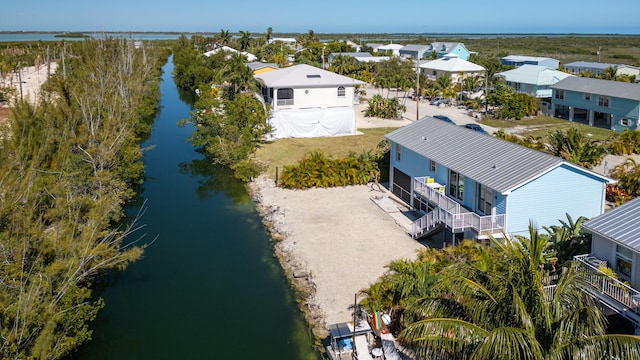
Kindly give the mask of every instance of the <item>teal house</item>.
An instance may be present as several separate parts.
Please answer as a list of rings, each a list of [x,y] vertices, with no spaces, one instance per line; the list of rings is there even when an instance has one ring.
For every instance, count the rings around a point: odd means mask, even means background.
[[[553,91],[551,112],[553,116],[576,122],[618,131],[640,129],[640,84],[590,78],[576,77],[568,77],[551,86]]]
[[[389,186],[391,191],[422,215],[414,222],[412,234],[415,238],[431,235],[443,229],[453,242],[462,238],[486,239],[490,236],[499,237],[503,235],[528,235],[528,225],[532,219],[538,227],[554,225],[568,214],[575,218],[582,216],[590,218],[602,214],[604,210],[606,185],[610,179],[557,157],[429,117],[425,118],[385,135],[391,144]]]

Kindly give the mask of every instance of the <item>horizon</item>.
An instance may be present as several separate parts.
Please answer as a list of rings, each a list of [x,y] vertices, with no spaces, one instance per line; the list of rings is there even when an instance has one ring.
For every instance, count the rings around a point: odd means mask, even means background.
[[[65,0],[58,2],[31,0],[29,6],[16,2],[8,2],[0,15],[0,32],[96,32],[215,33],[223,29],[236,33],[240,31],[263,33],[271,26],[274,33],[305,33],[311,30],[320,34],[525,34],[640,35],[640,25],[635,18],[640,6],[627,0],[609,0],[605,7],[616,10],[615,16],[602,16],[601,3],[594,0],[584,0],[578,6],[549,0],[540,0],[535,4],[496,2],[489,5],[481,4],[474,0],[459,0],[454,7],[448,4],[393,4],[380,0],[370,0],[366,2],[327,0],[320,5],[303,3],[292,0],[282,0],[276,7],[258,0],[245,0],[240,7],[234,3],[202,3],[196,0],[183,0],[179,2],[167,0],[143,0],[135,1],[115,0],[88,5],[81,0]]]

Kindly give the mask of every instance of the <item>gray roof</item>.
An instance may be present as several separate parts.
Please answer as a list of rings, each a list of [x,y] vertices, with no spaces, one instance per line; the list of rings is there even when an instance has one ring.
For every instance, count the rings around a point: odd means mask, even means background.
[[[577,62],[573,62],[565,64],[564,67],[573,67],[586,68],[599,69],[603,70],[609,67],[613,67],[617,68],[618,64],[601,63],[595,62],[575,61]]]
[[[335,52],[337,53],[332,53],[328,56],[337,57],[335,56],[340,56],[361,57],[372,57],[372,55],[370,53],[366,52]]]
[[[468,129],[426,116],[420,120],[387,134],[386,138],[429,159],[441,164],[503,194],[507,193],[531,181],[564,164],[607,183],[610,179],[573,164],[568,163],[557,157]]]
[[[613,241],[624,245],[640,252],[640,228],[638,225],[638,219],[640,215],[640,198],[637,198],[592,219],[584,223],[582,227],[590,232],[600,235]]]
[[[552,85],[567,77],[575,76],[561,71],[551,69],[545,66],[525,64],[517,68],[495,74],[495,76],[501,76],[510,82],[527,84],[542,85]]]
[[[434,42],[429,45],[429,51],[443,52],[445,51],[449,52],[451,51],[460,44],[464,45],[464,44],[457,42]]]
[[[538,61],[551,60],[558,61],[558,60],[546,57],[529,56],[521,55],[507,55],[509,56],[502,57],[501,60],[512,61],[520,62],[521,61]]]
[[[401,48],[400,51],[425,51],[429,49],[430,47],[430,45],[410,44],[408,44]]]
[[[245,64],[254,71],[260,69],[267,67],[270,67],[276,69],[278,69],[278,65],[274,63],[253,62],[252,62]]]
[[[551,88],[556,89],[579,92],[613,97],[640,101],[640,84],[628,83],[617,81],[590,78],[576,77],[568,77],[551,86]]]

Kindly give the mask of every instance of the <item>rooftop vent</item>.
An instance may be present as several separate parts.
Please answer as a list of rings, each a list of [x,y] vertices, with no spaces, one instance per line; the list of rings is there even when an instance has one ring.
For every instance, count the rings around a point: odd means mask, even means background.
[[[320,78],[321,76],[317,74],[310,74],[306,76],[308,77],[306,78]]]

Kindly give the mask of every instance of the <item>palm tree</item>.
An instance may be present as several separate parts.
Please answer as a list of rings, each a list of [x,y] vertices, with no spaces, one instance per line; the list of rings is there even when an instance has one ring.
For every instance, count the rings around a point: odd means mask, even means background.
[[[404,342],[421,357],[447,359],[568,359],[638,358],[640,354],[640,337],[630,335],[606,334],[606,319],[587,292],[588,283],[582,273],[572,264],[554,287],[547,285],[544,266],[549,243],[547,238],[539,235],[534,225],[530,224],[530,238],[518,237],[506,242],[493,241],[496,246],[480,248],[481,256],[475,261],[454,264],[443,270],[444,274],[431,290],[437,296],[427,297],[414,303],[409,311],[412,316],[418,319],[401,332],[399,339]]]
[[[268,27],[267,29],[266,36],[266,42],[268,43],[270,41],[272,37],[273,31],[272,27]]]
[[[246,56],[240,53],[233,53],[225,65],[222,70],[223,78],[234,86],[234,92],[237,93],[243,90],[253,90],[256,86],[253,76],[252,70],[246,65]]]
[[[555,132],[548,135],[548,141],[552,153],[556,156],[562,157],[566,160],[587,168],[591,168],[600,163],[605,152],[604,147],[596,144],[585,136],[586,135],[575,128],[570,128],[565,132],[561,130],[556,130]]]
[[[239,32],[241,36],[239,40],[240,50],[245,51],[250,47],[252,40],[251,35],[249,31],[241,31]]]
[[[617,68],[613,66],[607,66],[604,71],[601,75],[600,77],[603,79],[608,80],[617,80],[618,75],[617,74]]]
[[[227,45],[230,41],[231,39],[231,35],[229,31],[230,30],[227,30],[221,29],[219,34],[218,37],[218,42],[223,45]]]

